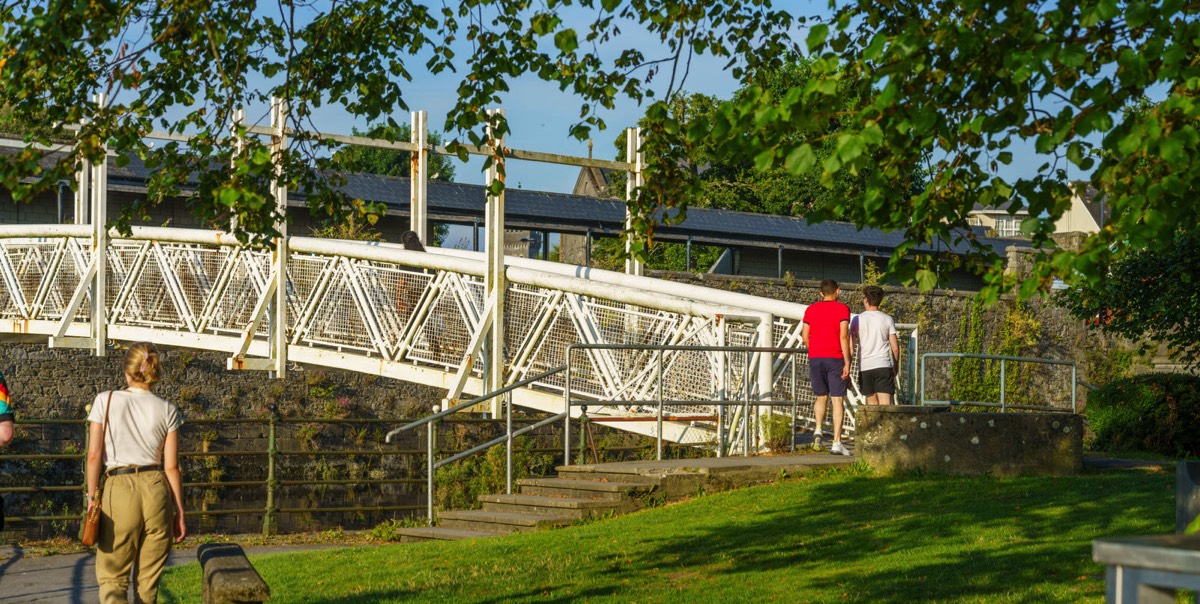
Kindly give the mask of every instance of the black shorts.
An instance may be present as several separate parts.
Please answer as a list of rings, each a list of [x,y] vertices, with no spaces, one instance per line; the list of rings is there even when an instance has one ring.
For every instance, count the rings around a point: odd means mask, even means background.
[[[859,387],[863,395],[868,396],[879,393],[888,394],[895,394],[895,374],[893,368],[887,367],[860,371],[859,378]]]

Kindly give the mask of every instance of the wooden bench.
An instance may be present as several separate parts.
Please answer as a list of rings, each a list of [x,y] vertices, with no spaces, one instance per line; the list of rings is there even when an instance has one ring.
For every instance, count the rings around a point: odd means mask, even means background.
[[[238,544],[224,543],[213,543],[200,546],[196,552],[202,569],[202,603],[207,604],[242,604],[266,602],[270,597],[270,589],[247,558],[243,549]]]

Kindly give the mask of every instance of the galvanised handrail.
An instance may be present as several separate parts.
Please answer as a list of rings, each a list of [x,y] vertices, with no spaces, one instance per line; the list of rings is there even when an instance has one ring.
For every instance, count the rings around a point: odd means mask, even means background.
[[[385,438],[385,442],[391,442],[393,437],[400,433],[423,425],[427,425],[427,518],[430,525],[434,524],[435,482],[436,470],[442,466],[490,448],[501,442],[506,442],[506,493],[512,494],[513,441],[514,437],[552,422],[543,421],[513,433],[512,403],[510,398],[506,400],[505,409],[506,431],[505,435],[439,462],[435,461],[436,437],[436,422],[449,415],[488,401],[567,370],[568,365],[563,365],[530,377],[526,378],[441,411],[434,407],[435,413],[419,420],[404,425],[388,433]],[[556,415],[549,419],[553,421],[561,420],[561,415]]]
[[[921,389],[921,404],[942,405],[968,405],[988,407],[999,407],[1003,413],[1009,408],[1031,410],[1057,410],[1049,405],[1007,405],[1005,399],[1006,371],[1006,362],[1024,362],[1051,365],[1065,365],[1071,368],[1071,405],[1072,413],[1077,413],[1077,368],[1075,362],[1066,360],[971,353],[942,352],[940,353],[924,353],[921,357],[920,369]],[[969,358],[1000,361],[1000,403],[992,402],[963,401],[953,400],[926,400],[926,362],[927,358]]]
[[[381,485],[421,484],[426,482],[425,478],[369,479],[346,480],[338,479],[289,480],[275,478],[272,471],[276,460],[287,456],[350,455],[417,455],[427,452],[422,449],[364,450],[323,450],[319,451],[279,450],[268,438],[268,449],[253,451],[182,451],[180,457],[190,459],[205,457],[226,458],[256,456],[267,457],[268,477],[264,480],[184,482],[185,488],[205,488],[266,487],[267,501],[264,507],[244,509],[188,510],[184,514],[194,517],[256,514],[264,516],[264,532],[272,532],[274,518],[280,514],[337,512],[414,511],[427,507],[420,505],[293,508],[276,507],[275,490],[282,486]],[[394,424],[395,420],[368,418],[285,419],[274,414],[266,418],[188,419],[188,425],[267,424],[270,438],[275,435],[275,426],[282,424]],[[78,492],[82,498],[84,484],[78,483],[52,486],[0,486],[0,493],[28,494]],[[36,453],[0,454],[0,461],[78,460],[82,463],[87,455],[82,451],[77,453]],[[19,426],[68,425],[78,427],[86,440],[87,432],[87,419],[20,419]],[[14,522],[60,522],[78,520],[79,514],[60,515],[9,515],[8,520]],[[474,423],[493,420],[479,420],[471,418],[455,418],[454,423]],[[537,450],[540,452],[558,452],[558,447]],[[534,427],[519,429],[515,434],[523,434]],[[523,423],[528,420],[516,419]]]
[[[750,358],[752,354],[779,354],[792,356],[793,378],[792,422],[794,447],[796,397],[794,396],[796,355],[808,353],[805,347],[702,345],[647,345],[574,343],[567,347],[567,380],[564,388],[565,426],[564,435],[565,465],[569,465],[570,437],[570,407],[582,407],[586,415],[586,407],[590,404],[610,405],[634,401],[604,401],[586,400],[573,402],[571,393],[572,353],[577,350],[622,350],[655,351],[657,398],[650,400],[635,401],[639,404],[656,403],[656,455],[658,460],[662,460],[664,408],[674,406],[712,406],[717,408],[717,455],[722,456],[725,449],[724,408],[728,406],[741,406],[743,410],[743,455],[750,455],[752,424],[750,418],[751,397]],[[665,352],[704,352],[737,353],[744,355],[742,400],[738,402],[730,401],[667,401],[663,395],[663,358]],[[770,401],[759,400],[752,406],[777,406]]]

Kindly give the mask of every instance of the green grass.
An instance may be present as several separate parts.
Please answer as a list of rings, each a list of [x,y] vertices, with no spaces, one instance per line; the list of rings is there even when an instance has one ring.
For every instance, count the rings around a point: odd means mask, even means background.
[[[1066,478],[958,478],[939,476],[874,477],[844,470],[819,477],[700,497],[687,502],[565,529],[469,542],[401,544],[261,556],[252,560],[272,589],[272,602],[681,602],[1019,602],[1023,603],[1103,601],[1103,568],[1091,561],[1091,540],[1104,536],[1165,533],[1173,530],[1174,474],[1159,472],[1093,472]],[[164,602],[199,602],[200,570],[195,564],[169,569],[162,585]]]

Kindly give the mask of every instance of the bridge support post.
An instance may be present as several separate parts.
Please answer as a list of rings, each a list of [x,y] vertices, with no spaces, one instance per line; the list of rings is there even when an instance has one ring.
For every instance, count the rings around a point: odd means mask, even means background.
[[[487,348],[487,359],[485,392],[493,392],[503,387],[505,359],[504,351],[505,341],[505,296],[507,287],[504,256],[505,212],[505,194],[502,189],[497,195],[494,187],[505,182],[504,139],[496,137],[494,126],[489,126],[488,133],[493,152],[486,170],[486,189],[488,193],[486,202],[485,223],[486,267],[485,280],[488,304],[492,312],[490,344]],[[501,401],[496,397],[491,400],[491,417],[499,417]],[[504,116],[503,110],[493,110],[488,113],[493,119]]]
[[[282,379],[286,376],[287,358],[287,261],[289,253],[287,219],[287,204],[288,192],[283,180],[282,166],[285,158],[287,143],[286,139],[287,101],[283,99],[273,98],[271,112],[272,139],[271,143],[276,172],[276,179],[272,187],[278,218],[276,229],[279,234],[276,241],[273,263],[273,270],[276,281],[274,306],[270,326],[271,358],[275,361],[274,377]]]
[[[431,233],[428,226],[428,210],[427,202],[428,168],[429,151],[427,150],[428,138],[427,111],[413,111],[411,115],[411,142],[418,146],[418,150],[411,155],[410,186],[410,229],[418,234],[422,242],[428,244],[431,240]]]
[[[627,128],[626,133],[627,137],[626,160],[635,166],[626,181],[626,202],[632,201],[637,189],[643,184],[643,161],[644,157],[641,151],[641,128]],[[633,218],[627,204],[624,236],[626,257],[625,262],[625,273],[632,275],[642,275],[644,271],[643,263],[632,255],[632,248],[631,231]]]
[[[93,256],[97,267],[92,295],[92,334],[94,351],[97,356],[102,357],[106,355],[107,326],[107,261],[108,235],[107,226],[107,146],[103,145],[104,155],[98,163],[92,166],[91,191],[91,223],[93,227]],[[106,105],[106,94],[98,93],[93,98],[99,111]]]
[[[766,404],[765,413],[769,414],[773,413],[773,389],[774,381],[775,353],[769,352],[760,352],[757,366],[758,398],[760,405]],[[774,347],[774,314],[764,313],[758,327],[758,333],[759,347]],[[763,429],[766,423],[762,421],[763,407],[759,406],[756,410],[755,415],[758,419],[757,431],[758,443],[765,442],[764,438]]]

